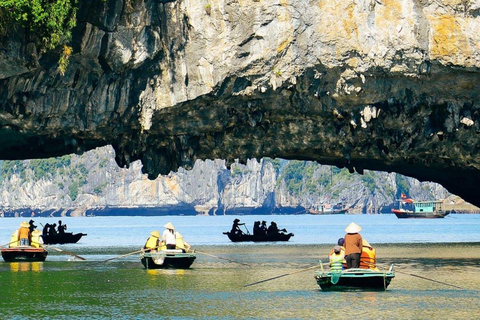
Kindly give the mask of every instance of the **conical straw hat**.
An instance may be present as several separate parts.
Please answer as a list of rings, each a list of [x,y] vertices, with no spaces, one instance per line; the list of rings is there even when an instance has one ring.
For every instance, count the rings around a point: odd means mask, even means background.
[[[345,232],[348,233],[357,233],[361,231],[362,229],[359,225],[353,222],[352,222],[345,228]]]
[[[150,233],[151,235],[155,237],[160,238],[160,234],[159,231],[154,231]]]
[[[29,223],[27,221],[23,221],[20,226],[21,227],[27,227],[28,228],[29,227]]]
[[[172,223],[170,222],[169,222],[163,226],[168,229],[173,230],[175,229]]]

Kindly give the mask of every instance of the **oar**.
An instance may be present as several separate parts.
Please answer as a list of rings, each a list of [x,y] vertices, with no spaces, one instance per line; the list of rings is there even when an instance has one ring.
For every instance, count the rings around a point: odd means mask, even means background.
[[[408,275],[419,278],[430,281],[441,284],[452,287],[459,289],[466,290],[468,289],[461,287],[447,283],[440,281],[425,277],[409,273],[396,270],[395,271],[403,274]]]
[[[247,284],[242,287],[246,287],[269,281],[272,280],[287,276],[302,272],[310,270],[319,267],[319,265],[315,265],[304,269],[299,270],[289,273],[284,274],[270,278],[262,280],[252,283]]]
[[[139,250],[132,252],[122,255],[111,258],[101,261],[99,261],[99,263],[106,262],[116,259],[122,258],[128,256],[142,252],[145,249],[140,249],[142,250]]]
[[[111,258],[102,261],[96,262],[98,263],[107,262],[112,260],[121,258],[135,254],[139,253],[146,250],[154,250],[162,246],[156,246],[158,247],[143,249],[143,248],[139,250],[122,255]]]
[[[208,256],[224,260],[228,260],[227,261],[236,263],[248,266],[250,266],[250,264],[240,262],[225,258],[221,257],[206,253],[196,250],[194,252],[202,254]]]
[[[47,245],[42,245],[45,247],[51,248],[59,252],[61,252],[75,257],[76,258],[80,259],[81,260],[86,260],[86,258],[79,256],[71,252],[55,247]]]
[[[19,240],[14,240],[16,241],[13,241],[9,243],[2,245],[0,245],[2,247],[7,246],[13,243],[19,242]]]

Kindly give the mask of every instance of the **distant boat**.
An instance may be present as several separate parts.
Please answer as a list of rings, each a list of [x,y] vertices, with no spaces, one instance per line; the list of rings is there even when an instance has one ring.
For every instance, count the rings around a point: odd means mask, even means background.
[[[337,205],[323,204],[321,205],[316,208],[312,208],[308,210],[310,214],[315,214],[313,215],[322,214],[345,214],[348,212],[348,208],[345,208],[342,203],[335,204]]]
[[[3,258],[5,262],[32,262],[45,261],[48,254],[48,251],[41,247],[39,248],[34,247],[30,246],[16,246],[18,247],[5,248],[1,249],[2,258]]]
[[[316,272],[315,279],[322,290],[327,291],[385,291],[395,276],[392,265],[388,271],[384,272],[370,269],[356,268],[339,271],[324,271],[322,266],[322,270]]]
[[[291,233],[279,233],[267,235],[263,235],[241,234],[234,234],[230,232],[223,232],[223,234],[227,235],[229,239],[233,242],[247,242],[251,241],[256,242],[265,242],[284,241],[288,241],[295,234]]]
[[[166,250],[154,251],[150,252],[142,251],[140,254],[140,259],[142,263],[146,269],[162,269],[166,268],[183,269],[188,269],[192,265],[196,258],[196,254],[193,252],[183,252],[183,250],[175,249],[164,249]]]
[[[401,199],[396,199],[396,204],[392,211],[398,218],[443,218],[448,215],[451,211],[443,211],[443,201],[415,201],[411,198],[407,198],[403,193]]]
[[[81,236],[85,236],[88,234],[78,233],[75,234],[71,233],[62,233],[64,234],[57,233],[59,234],[51,235],[42,235],[43,243],[46,244],[61,244],[72,243],[76,243],[83,237]]]

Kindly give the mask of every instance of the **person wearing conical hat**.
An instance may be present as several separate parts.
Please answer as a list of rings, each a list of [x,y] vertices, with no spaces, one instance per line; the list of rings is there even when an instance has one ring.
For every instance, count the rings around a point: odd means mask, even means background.
[[[30,245],[31,235],[29,228],[30,226],[28,222],[24,221],[25,222],[22,222],[19,229],[18,234],[19,245],[22,246],[28,246]]]
[[[163,240],[165,244],[167,249],[176,249],[175,229],[175,228],[171,222],[169,222],[163,226],[167,229],[165,229],[162,235],[162,240]]]
[[[352,221],[345,229],[346,234],[344,238],[345,256],[346,263],[347,265],[347,269],[354,268],[360,268],[360,258],[362,251],[362,238],[359,232],[363,229],[357,224]]]
[[[144,249],[146,249],[146,251],[151,251],[159,247],[160,245],[160,240],[161,236],[159,232],[160,231],[153,231],[150,233],[150,237],[147,240],[144,246]]]

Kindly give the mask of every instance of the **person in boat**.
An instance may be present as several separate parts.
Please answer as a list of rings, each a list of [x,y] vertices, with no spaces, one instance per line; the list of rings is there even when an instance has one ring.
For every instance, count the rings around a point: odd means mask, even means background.
[[[58,228],[56,229],[58,229],[58,233],[60,234],[64,234],[66,229],[67,229],[67,227],[64,223],[63,225],[61,220],[59,220]]]
[[[362,239],[362,252],[360,258],[360,268],[376,270],[378,270],[376,266],[376,251],[369,243],[366,239]]]
[[[144,246],[145,251],[153,251],[153,250],[158,248],[161,247],[162,243],[161,236],[159,232],[160,231],[154,231],[150,233],[150,237],[147,240]]]
[[[31,237],[30,226],[28,222],[24,221],[25,222],[22,222],[19,229],[18,234],[19,245],[22,246],[29,246],[31,241]]]
[[[48,234],[53,236],[56,235],[57,235],[56,224],[57,223],[54,223],[49,225]]]
[[[31,246],[35,248],[39,248],[43,247],[43,240],[41,236],[43,234],[38,230],[34,230],[31,234]]]
[[[237,218],[235,218],[233,223],[232,228],[230,232],[232,234],[243,235],[244,233],[240,228],[239,226],[241,225],[245,225],[245,223],[240,223],[240,220]]]
[[[253,231],[253,235],[256,236],[260,235],[262,234],[260,226],[260,221],[256,221],[254,222]]]
[[[42,233],[43,236],[47,236],[49,234],[50,226],[52,226],[48,223],[47,222],[43,228]]]
[[[271,223],[267,230],[267,234],[270,235],[277,234],[281,232],[287,233],[286,232],[288,231],[285,228],[281,229],[278,228],[277,224],[273,221],[271,221]]]
[[[35,221],[31,220],[29,222],[29,230],[31,234],[37,227],[38,226],[34,225],[34,222]]]
[[[266,224],[268,223],[264,220],[263,220],[260,227],[261,231],[262,234],[264,235],[268,234],[267,233],[268,228]]]
[[[360,268],[360,258],[362,250],[363,245],[362,244],[362,236],[358,233],[363,229],[357,224],[353,222],[345,228],[346,235],[344,237],[345,254],[345,258],[347,266],[347,269],[354,268]]]
[[[337,245],[332,249],[333,253],[333,254],[329,256],[330,266],[332,271],[341,271],[343,268],[344,254],[342,250],[341,246]]]
[[[169,222],[163,226],[166,228],[163,233],[162,238],[163,242],[165,243],[166,249],[180,249],[185,252],[185,251],[189,251],[191,247],[185,240],[184,242],[183,236],[177,231],[175,231],[175,228],[171,222]]]
[[[343,263],[342,261],[343,269],[347,268],[346,267],[345,255],[344,238],[339,238],[336,246],[339,246],[341,249],[341,253],[343,257]],[[330,257],[334,254],[334,249],[332,248],[328,255],[330,261]]]

